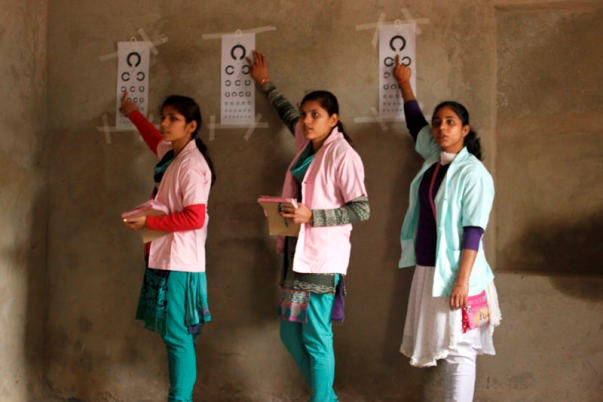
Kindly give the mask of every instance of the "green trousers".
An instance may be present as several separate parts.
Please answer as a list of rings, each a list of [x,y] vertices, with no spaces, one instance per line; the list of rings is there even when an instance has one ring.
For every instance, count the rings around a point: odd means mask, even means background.
[[[335,358],[333,344],[333,336],[331,324],[331,314],[335,296],[327,294],[317,294],[311,293],[308,309],[308,318],[306,323],[301,323],[281,320],[280,331],[281,340],[288,350],[312,391],[311,402],[332,402],[338,400],[333,388],[335,373]]]
[[[162,339],[167,347],[170,387],[167,402],[192,402],[192,394],[196,378],[196,368],[195,335],[190,334],[185,322],[185,308],[187,284],[187,272],[171,271],[169,277],[167,291],[166,329]]]

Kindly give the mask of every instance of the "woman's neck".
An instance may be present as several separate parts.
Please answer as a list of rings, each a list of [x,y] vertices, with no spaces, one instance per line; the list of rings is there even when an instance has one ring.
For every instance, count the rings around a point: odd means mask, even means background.
[[[190,138],[189,140],[183,141],[176,141],[172,142],[172,149],[174,153],[174,156],[177,156],[191,140]]]

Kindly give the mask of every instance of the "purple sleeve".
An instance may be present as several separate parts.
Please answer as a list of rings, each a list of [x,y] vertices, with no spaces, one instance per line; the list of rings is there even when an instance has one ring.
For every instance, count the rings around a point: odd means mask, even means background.
[[[469,249],[473,250],[478,251],[481,238],[484,232],[483,228],[476,226],[465,226],[464,229],[462,245],[462,249]]]
[[[412,137],[416,141],[419,131],[428,124],[428,123],[424,117],[421,108],[416,100],[412,100],[404,103],[404,109],[406,124]]]

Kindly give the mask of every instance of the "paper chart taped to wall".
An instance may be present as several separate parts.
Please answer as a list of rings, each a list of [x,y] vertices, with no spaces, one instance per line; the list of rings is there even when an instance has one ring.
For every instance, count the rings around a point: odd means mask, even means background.
[[[221,90],[221,124],[255,124],[255,87],[254,82],[250,75],[250,67],[245,57],[252,57],[251,53],[255,46],[255,33],[237,33],[230,35],[225,35],[222,37]]]
[[[403,118],[403,102],[398,84],[393,76],[393,69],[395,61],[395,56],[399,55],[401,63],[411,66],[413,73],[411,76],[411,86],[416,93],[416,65],[415,61],[416,47],[416,24],[412,23],[381,25],[379,32],[379,114],[381,117],[394,118]]]
[[[148,106],[149,75],[150,55],[150,43],[143,41],[122,41],[118,43],[118,64],[117,73],[116,104],[116,129],[135,129],[129,119],[120,113],[119,109],[124,91],[128,91],[128,99],[137,104],[141,113],[146,117]]]

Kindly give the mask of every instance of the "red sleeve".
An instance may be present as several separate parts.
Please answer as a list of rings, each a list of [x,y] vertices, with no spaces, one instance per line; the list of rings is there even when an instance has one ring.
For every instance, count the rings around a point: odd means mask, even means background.
[[[154,125],[150,122],[137,110],[132,112],[128,116],[131,122],[134,124],[146,143],[153,152],[157,155],[157,146],[162,140],[161,134]]]
[[[161,216],[147,216],[146,222],[145,226],[149,229],[154,230],[158,230],[170,232],[192,230],[203,228],[205,222],[206,206],[205,204],[195,204],[187,206],[180,212],[170,214]]]

